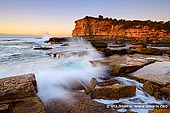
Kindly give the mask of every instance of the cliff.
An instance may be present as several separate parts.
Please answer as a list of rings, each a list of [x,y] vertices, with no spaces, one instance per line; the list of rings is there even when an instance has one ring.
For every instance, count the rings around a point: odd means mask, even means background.
[[[94,38],[109,38],[118,37],[137,38],[170,38],[170,21],[166,22],[158,22],[154,21],[154,22],[150,20],[144,21],[135,20],[131,21],[113,19],[109,18],[104,18],[100,14],[98,18],[85,16],[87,17],[75,21],[75,28],[73,31],[72,36],[76,36]]]

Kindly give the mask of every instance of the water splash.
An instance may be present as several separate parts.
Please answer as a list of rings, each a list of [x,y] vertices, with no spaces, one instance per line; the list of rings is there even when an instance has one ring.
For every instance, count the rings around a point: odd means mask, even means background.
[[[11,57],[7,56],[4,57],[9,58],[13,59],[10,62],[8,58],[0,67],[1,68],[0,73],[1,77],[16,75],[19,75],[29,73],[34,73],[36,76],[37,81],[38,85],[38,94],[42,101],[44,102],[50,99],[57,98],[58,98],[70,92],[70,90],[66,89],[65,88],[65,87],[69,87],[71,83],[75,80],[79,80],[84,82],[85,83],[89,82],[91,77],[95,77],[104,75],[105,73],[106,68],[102,66],[100,67],[95,67],[89,62],[92,60],[97,59],[101,59],[102,55],[95,50],[90,44],[83,39],[81,38],[71,38],[71,41],[65,43],[69,43],[69,46],[52,45],[50,46],[54,46],[54,49],[45,52],[40,50],[36,51],[33,51],[32,46],[38,44],[44,44],[40,42],[43,40],[41,39],[30,39],[31,41],[28,41],[29,39],[27,39],[23,42],[23,41],[18,43],[24,43],[28,45],[26,48],[18,48],[16,44],[13,44],[13,47],[7,47],[4,44],[3,47],[6,48],[4,52],[11,51]],[[69,53],[86,51],[85,55],[76,56],[72,55],[71,54],[66,57],[58,58],[50,57],[46,54],[49,52],[66,52],[64,51],[70,52]],[[25,43],[27,42],[33,42],[31,43]]]

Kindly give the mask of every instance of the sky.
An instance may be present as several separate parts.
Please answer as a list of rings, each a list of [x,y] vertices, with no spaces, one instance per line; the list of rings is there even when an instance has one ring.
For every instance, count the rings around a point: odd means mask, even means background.
[[[22,34],[43,35],[47,31],[50,35],[65,36],[71,36],[73,30],[75,26],[75,21],[86,16],[91,16],[98,17],[98,15],[102,15],[105,17],[121,19],[132,20],[142,20],[165,21],[170,21],[170,0],[0,0],[0,33],[7,34]]]

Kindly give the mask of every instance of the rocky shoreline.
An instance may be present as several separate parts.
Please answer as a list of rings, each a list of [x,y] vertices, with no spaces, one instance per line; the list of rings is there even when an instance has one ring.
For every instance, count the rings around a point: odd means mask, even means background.
[[[107,108],[107,105],[93,100],[97,99],[112,100],[118,100],[122,98],[127,98],[134,97],[137,92],[137,86],[130,84],[123,84],[118,80],[114,78],[118,77],[122,77],[138,81],[138,82],[143,84],[142,90],[151,96],[155,97],[156,99],[161,100],[166,99],[168,102],[170,99],[170,75],[169,70],[170,54],[169,49],[165,49],[145,48],[142,46],[137,47],[132,45],[131,48],[124,48],[118,47],[114,48],[109,48],[108,44],[100,41],[96,41],[91,43],[96,49],[101,52],[106,56],[104,60],[90,61],[94,66],[98,66],[103,65],[108,66],[108,75],[100,78],[91,78],[91,81],[87,84],[81,81],[74,81],[74,84],[70,84],[70,87],[62,86],[62,87],[66,88],[72,92],[68,95],[72,98],[61,99],[63,98],[53,99],[48,101],[44,103],[42,103],[38,96],[37,84],[34,74],[28,74],[20,76],[9,77],[0,79],[0,113],[31,113],[29,112],[37,113],[54,113],[58,112],[65,113],[69,112],[72,113],[77,113],[81,112],[86,113],[121,113],[119,109]],[[150,69],[146,66],[154,65],[158,66],[157,62],[158,63],[166,63],[159,66],[158,70],[165,69],[165,73],[146,74],[140,75],[137,72],[143,69],[146,73],[145,68]],[[155,109],[149,112],[152,113],[159,113],[157,112],[165,113],[169,113],[170,109],[169,105],[164,109]],[[47,42],[52,44],[61,43],[65,41],[65,39],[57,39],[53,38]],[[135,113],[127,108],[125,113]],[[55,58],[59,53],[51,53]],[[117,103],[114,105],[119,104],[124,105],[124,103]],[[75,53],[82,55],[86,53]],[[64,97],[68,97],[66,94]]]

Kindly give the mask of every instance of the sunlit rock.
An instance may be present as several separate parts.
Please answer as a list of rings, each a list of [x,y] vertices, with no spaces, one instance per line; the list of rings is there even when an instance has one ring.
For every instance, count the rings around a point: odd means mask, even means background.
[[[131,97],[135,96],[136,94],[136,86],[132,85],[116,85],[114,86],[108,86],[97,88],[95,88],[91,94],[92,98],[95,99],[105,99],[109,100],[122,98]]]
[[[101,20],[101,17],[98,18],[86,16],[86,17],[75,21],[75,27],[72,33],[72,36],[76,36],[92,38],[96,38],[111,39],[114,37],[118,38],[116,40],[117,45],[118,44],[121,44],[125,42],[125,37],[128,38],[133,38],[130,40],[135,40],[131,43],[136,44],[143,44],[144,40],[145,40],[148,42],[149,39],[154,37],[155,38],[153,41],[161,43],[167,43],[166,41],[162,40],[158,40],[158,38],[169,38],[170,36],[170,34],[168,30],[166,30],[166,28],[160,30],[148,24],[155,24],[155,26],[159,24],[161,25],[159,26],[163,26],[162,24],[153,22],[154,21],[127,21],[122,19],[120,20],[108,18],[104,18],[104,16]],[[143,40],[141,40],[137,38],[141,38]],[[169,25],[168,21],[166,24]],[[145,23],[145,25],[142,24]]]

